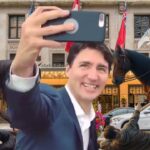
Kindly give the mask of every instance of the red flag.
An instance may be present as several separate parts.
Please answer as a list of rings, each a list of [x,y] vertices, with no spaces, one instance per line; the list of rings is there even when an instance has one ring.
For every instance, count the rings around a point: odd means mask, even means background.
[[[80,0],[74,0],[74,2],[72,6],[72,10],[77,11],[80,9]],[[69,41],[66,43],[65,50],[67,52],[69,52],[70,49],[73,44],[73,42]]]
[[[116,47],[115,50],[119,45],[119,47],[124,48],[125,48],[125,44],[126,34],[126,20],[127,12],[125,7],[125,10],[123,14],[122,21],[120,29],[118,36],[118,38],[116,43]]]

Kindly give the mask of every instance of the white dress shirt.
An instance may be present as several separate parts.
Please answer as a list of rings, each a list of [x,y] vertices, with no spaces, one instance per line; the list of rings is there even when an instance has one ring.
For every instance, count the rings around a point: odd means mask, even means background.
[[[71,92],[68,86],[66,85],[65,87],[70,97],[72,103],[74,107],[76,115],[78,119],[81,130],[82,135],[83,139],[83,142],[84,150],[87,150],[88,149],[89,137],[89,130],[91,123],[91,121],[95,118],[95,114],[94,109],[91,103],[91,109],[89,113],[90,114],[86,114],[81,107]]]
[[[84,150],[86,150],[88,149],[89,137],[89,130],[91,122],[95,117],[95,113],[92,104],[91,105],[91,109],[89,113],[90,114],[86,114],[81,107],[69,89],[67,85],[65,87],[70,97],[72,103],[75,110],[75,113],[78,119],[81,130],[83,140],[83,144]],[[6,84],[8,87],[19,92],[26,92],[32,89],[34,86],[38,77],[39,71],[39,69],[36,69],[36,75],[32,77],[26,78],[20,77],[14,74],[11,74],[11,68],[10,70],[10,80],[7,81]]]

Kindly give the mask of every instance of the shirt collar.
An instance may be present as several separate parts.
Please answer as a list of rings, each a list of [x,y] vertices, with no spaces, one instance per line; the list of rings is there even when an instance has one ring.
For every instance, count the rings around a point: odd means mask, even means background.
[[[75,97],[74,96],[71,92],[67,84],[65,87],[68,93],[72,103],[75,110],[75,115],[76,113],[77,117],[88,116],[89,120],[92,121],[95,117],[95,113],[92,103],[91,105],[91,109],[89,114],[86,114],[82,108],[79,104]]]

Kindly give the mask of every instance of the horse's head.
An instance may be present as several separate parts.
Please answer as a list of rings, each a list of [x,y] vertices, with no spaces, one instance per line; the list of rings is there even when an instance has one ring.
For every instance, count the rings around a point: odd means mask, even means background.
[[[130,69],[130,62],[126,54],[127,53],[126,50],[119,48],[121,47],[116,47],[118,48],[114,51],[114,60],[113,75],[112,80],[114,84],[119,85],[123,82],[125,81],[125,75]]]

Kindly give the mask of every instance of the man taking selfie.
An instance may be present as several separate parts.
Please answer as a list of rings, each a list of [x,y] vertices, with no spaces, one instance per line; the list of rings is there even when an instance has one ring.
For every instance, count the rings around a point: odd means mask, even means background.
[[[74,30],[74,25],[71,23],[42,27],[42,25],[48,20],[69,16],[69,11],[52,6],[44,6],[36,9],[25,21],[22,26],[22,34],[16,55],[12,63],[9,76],[6,82],[5,93],[9,109],[9,113],[12,123],[15,128],[20,129],[17,139],[16,148],[18,150],[93,150],[97,150],[97,144],[95,124],[95,113],[92,104],[93,100],[102,92],[107,81],[112,62],[112,56],[107,47],[103,44],[91,42],[77,43],[73,45],[68,56],[67,61],[66,73],[68,80],[64,88],[57,90],[47,85],[41,84],[38,82],[39,70],[35,62],[42,48],[45,47],[53,48],[62,46],[62,44],[56,41],[48,40],[43,39],[43,36],[56,34],[62,32]]]

